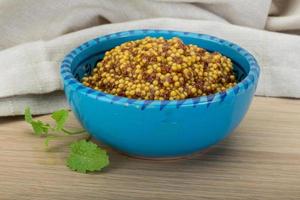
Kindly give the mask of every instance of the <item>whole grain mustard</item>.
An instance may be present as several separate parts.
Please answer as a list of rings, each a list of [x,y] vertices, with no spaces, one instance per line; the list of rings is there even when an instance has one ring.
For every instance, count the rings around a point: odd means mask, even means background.
[[[134,41],[124,43],[106,52],[104,57],[93,70],[91,74],[84,77],[81,80],[84,85],[103,92],[135,99],[152,100],[174,100],[190,98],[212,94],[218,92],[224,91],[236,84],[236,78],[233,72],[233,65],[230,59],[217,52],[211,53],[195,45],[186,45],[177,37],[167,40],[162,37],[158,38],[146,37],[146,38]]]

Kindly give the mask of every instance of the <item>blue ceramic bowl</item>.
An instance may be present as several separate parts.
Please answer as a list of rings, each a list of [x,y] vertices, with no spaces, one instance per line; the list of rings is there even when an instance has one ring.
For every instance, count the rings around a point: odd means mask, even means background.
[[[222,140],[236,128],[245,115],[251,102],[256,88],[259,75],[259,67],[253,56],[242,48],[228,41],[208,35],[194,33],[163,30],[131,30],[133,31],[120,32],[99,37],[86,42],[69,53],[64,59],[61,66],[61,75],[66,96],[71,108],[82,125],[92,136],[116,149],[130,155],[146,157],[170,157],[187,155],[206,148]],[[185,44],[194,44],[211,51],[217,51],[226,56],[231,58],[234,64],[234,70],[238,78],[239,83],[234,87],[222,92],[211,95],[182,100],[165,101],[153,100],[136,100],[112,95],[91,89],[82,85],[79,81],[85,74],[89,74],[98,61],[102,59],[105,52],[124,42],[140,39],[147,36],[169,38],[178,37],[182,39]]]

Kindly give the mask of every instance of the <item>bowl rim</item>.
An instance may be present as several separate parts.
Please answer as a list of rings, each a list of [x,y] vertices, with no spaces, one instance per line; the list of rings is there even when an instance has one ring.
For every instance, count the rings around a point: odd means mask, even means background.
[[[142,110],[149,107],[154,108],[160,108],[161,111],[166,107],[174,107],[178,108],[182,107],[202,105],[204,104],[208,106],[213,103],[223,102],[227,97],[240,95],[254,87],[256,88],[260,72],[260,68],[255,58],[247,51],[236,44],[220,38],[211,35],[198,33],[186,32],[169,30],[143,29],[136,29],[138,30],[133,30],[118,32],[97,37],[86,42],[75,48],[65,56],[61,64],[61,71],[60,69],[61,78],[64,84],[64,90],[67,86],[72,92],[77,92],[90,97],[113,104],[117,104],[125,106],[133,106]],[[167,34],[174,37],[187,37],[204,40],[227,47],[234,51],[234,53],[239,54],[245,58],[250,68],[248,73],[244,79],[234,86],[224,91],[204,96],[178,100],[141,100],[118,96],[102,92],[85,86],[75,78],[71,70],[72,63],[75,57],[79,54],[92,46],[97,45],[102,42],[124,37],[135,36],[148,36],[148,34]]]

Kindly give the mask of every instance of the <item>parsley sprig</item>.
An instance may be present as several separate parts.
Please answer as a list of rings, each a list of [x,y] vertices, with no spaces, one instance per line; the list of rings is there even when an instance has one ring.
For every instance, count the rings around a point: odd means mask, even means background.
[[[105,150],[103,150],[91,141],[81,140],[75,142],[70,145],[70,153],[67,159],[66,163],[68,167],[72,170],[84,173],[88,172],[99,171],[103,168],[109,165],[109,158]],[[26,107],[24,115],[25,121],[31,125],[33,130],[34,135],[38,136],[45,137],[45,145],[48,146],[50,141],[59,138],[58,133],[62,133],[69,136],[74,135],[81,134],[87,132],[84,130],[76,131],[72,131],[65,128],[65,124],[68,119],[69,115],[69,111],[64,109],[56,111],[51,114],[51,118],[54,120],[55,124],[54,126],[39,120],[34,120],[32,116],[31,111],[29,107]]]

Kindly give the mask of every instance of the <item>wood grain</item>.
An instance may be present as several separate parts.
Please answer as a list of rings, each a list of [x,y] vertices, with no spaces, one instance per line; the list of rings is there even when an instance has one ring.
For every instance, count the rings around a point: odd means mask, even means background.
[[[89,174],[81,174],[70,171],[64,164],[67,154],[67,145],[79,137],[65,138],[59,142],[52,142],[48,151],[44,148],[42,139],[34,137],[29,126],[23,122],[22,117],[0,118],[0,200],[7,200],[15,199],[34,200],[53,199],[57,200],[80,199],[170,199],[183,199],[187,200],[198,199],[300,199],[300,100],[279,99],[256,97],[244,121],[230,137],[210,150],[205,155],[199,154],[186,160],[166,161],[153,161],[136,159],[125,156],[110,150],[111,165],[104,172]],[[80,127],[73,116],[69,126],[75,128]],[[49,120],[49,116],[40,116],[44,120]]]

